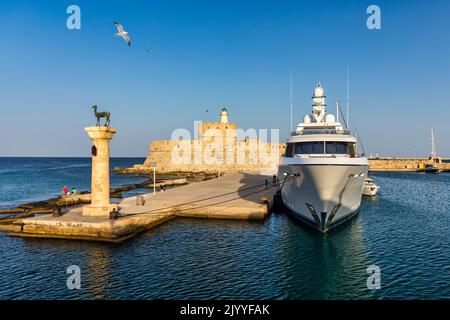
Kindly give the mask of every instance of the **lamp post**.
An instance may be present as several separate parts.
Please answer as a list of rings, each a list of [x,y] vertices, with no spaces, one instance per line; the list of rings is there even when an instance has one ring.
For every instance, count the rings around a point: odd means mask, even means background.
[[[220,162],[218,165],[218,177],[219,179],[221,174],[220,167],[221,169],[220,164]]]
[[[155,196],[156,192],[156,162],[153,162],[153,193]]]
[[[221,163],[222,159],[221,155],[217,155],[216,158],[216,159],[218,166],[218,178],[220,178],[221,174]]]

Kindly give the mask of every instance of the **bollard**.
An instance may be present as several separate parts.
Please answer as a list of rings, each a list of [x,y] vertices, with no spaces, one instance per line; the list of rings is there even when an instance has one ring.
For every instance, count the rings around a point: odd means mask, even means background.
[[[137,196],[136,199],[136,205],[139,206],[143,206],[145,203],[144,197],[142,196]]]
[[[113,209],[110,213],[110,219],[114,220],[119,218],[119,213],[114,207]]]
[[[53,211],[52,214],[53,217],[60,217],[61,215],[61,208],[57,206],[56,206]]]

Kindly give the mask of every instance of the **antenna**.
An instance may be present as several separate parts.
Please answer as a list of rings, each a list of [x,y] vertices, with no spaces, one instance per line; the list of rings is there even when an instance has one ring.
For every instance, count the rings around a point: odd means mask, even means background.
[[[358,136],[358,131],[356,131],[356,137],[357,141],[356,145],[357,147],[358,141],[360,145],[362,150],[362,155],[365,156],[366,154],[362,141],[359,135]]]
[[[347,126],[347,130],[350,130],[349,125],[349,67],[347,64],[347,68],[346,87],[346,114],[347,112],[346,118]]]
[[[349,130],[346,128],[348,128],[346,120],[344,115],[342,111],[342,107],[341,109],[339,105],[339,108],[338,108],[343,121],[346,129]],[[338,102],[339,104],[339,101]]]
[[[293,130],[293,106],[292,89],[292,69],[290,69],[290,131],[292,134]]]
[[[336,104],[336,122],[339,122],[339,99],[337,99]]]

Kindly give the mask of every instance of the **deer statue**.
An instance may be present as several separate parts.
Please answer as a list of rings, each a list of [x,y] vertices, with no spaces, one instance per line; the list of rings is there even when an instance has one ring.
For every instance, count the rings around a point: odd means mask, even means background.
[[[97,121],[96,126],[100,126],[100,119],[102,118],[106,118],[105,126],[109,126],[110,122],[110,113],[108,112],[97,112],[97,105],[92,106],[92,107],[94,111],[95,116],[97,119]]]

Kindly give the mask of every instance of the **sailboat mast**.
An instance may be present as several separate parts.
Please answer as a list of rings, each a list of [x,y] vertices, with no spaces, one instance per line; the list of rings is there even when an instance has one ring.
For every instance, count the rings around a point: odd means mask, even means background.
[[[434,130],[435,129],[431,128],[431,132],[432,146],[432,150],[431,154],[432,158],[435,158],[436,156],[435,138],[434,137]]]

